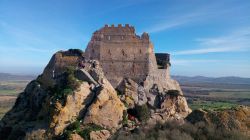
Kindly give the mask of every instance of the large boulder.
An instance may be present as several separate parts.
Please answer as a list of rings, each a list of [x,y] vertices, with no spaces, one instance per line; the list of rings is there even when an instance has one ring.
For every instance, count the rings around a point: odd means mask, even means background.
[[[97,96],[95,100],[90,106],[88,109],[88,110],[84,119],[84,123],[87,124],[91,124],[93,123],[98,125],[106,129],[108,129],[114,131],[120,127],[121,127],[120,122],[122,121],[123,117],[123,111],[125,110],[125,106],[124,105],[118,97],[116,92],[110,83],[105,79],[103,82],[102,87],[99,88],[96,92],[96,96]]]
[[[124,78],[121,83],[120,83],[116,89],[117,89],[117,90],[120,94],[120,99],[126,104],[128,108],[133,108],[136,106],[134,105],[138,103],[138,84],[132,80],[128,78]]]
[[[192,111],[188,106],[186,99],[181,94],[178,90],[170,90],[165,93],[158,93],[158,94],[155,98],[155,103],[154,103],[156,110],[155,108],[154,113],[151,114],[151,117],[148,122],[151,125],[153,125],[159,122],[164,123],[170,120],[182,120],[192,112]]]
[[[111,135],[109,131],[107,130],[101,130],[99,131],[94,131],[90,132],[90,139],[93,140],[107,140]]]
[[[168,92],[167,92],[164,98],[164,100],[161,104],[161,112],[162,112],[166,113],[172,117],[172,116],[176,116],[177,120],[178,118],[185,118],[188,114],[192,112],[190,108],[188,106],[186,99],[181,94],[177,94],[180,92],[176,91],[170,91]]]
[[[75,121],[77,118],[82,117],[83,114],[80,113],[84,113],[82,112],[86,111],[86,105],[90,104],[92,100],[94,97],[92,91],[90,90],[90,86],[87,82],[83,82],[80,86],[78,90],[75,91],[73,95],[71,95],[67,96],[66,101],[64,107],[61,103],[57,102],[56,103],[54,112],[52,116],[51,117],[50,127],[53,131],[54,136],[55,135],[58,135],[62,133],[65,128],[66,127],[71,123]]]

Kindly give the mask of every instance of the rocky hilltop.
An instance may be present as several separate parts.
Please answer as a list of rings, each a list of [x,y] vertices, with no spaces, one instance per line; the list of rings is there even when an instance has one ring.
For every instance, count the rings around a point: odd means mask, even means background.
[[[91,139],[96,140],[109,138],[120,129],[128,132],[143,126],[152,126],[158,123],[163,123],[169,120],[182,120],[192,111],[189,107],[178,83],[170,77],[169,72],[170,63],[168,54],[155,54],[153,51],[153,46],[150,41],[148,34],[144,33],[141,37],[137,36],[134,32],[134,28],[128,25],[124,27],[118,24],[118,27],[110,26],[106,26],[95,32],[85,52],[77,49],[71,49],[67,51],[60,51],[54,54],[42,74],[28,84],[24,91],[20,93],[13,108],[4,116],[0,123],[0,139],[83,139]]]
[[[154,53],[152,44],[147,33],[144,33],[140,36],[136,35],[133,27],[128,25],[115,27],[106,25],[106,26],[95,32],[90,41],[85,52],[78,49],[71,49],[67,51],[60,51],[54,54],[45,68],[42,74],[28,84],[24,91],[20,93],[12,109],[6,113],[0,123],[0,140],[14,140],[18,139],[33,140],[53,139],[62,140],[67,139],[82,140],[130,139],[136,138],[149,139],[159,139],[162,134],[163,138],[174,139],[195,139],[206,136],[212,138],[219,139],[225,136],[229,138],[235,138],[223,132],[223,136],[217,137],[216,131],[212,131],[206,126],[223,126],[223,129],[233,130],[235,128],[243,131],[249,135],[249,107],[243,107],[229,111],[209,113],[201,110],[191,111],[178,83],[170,77],[169,71],[170,67],[170,58],[169,54],[161,53]],[[185,121],[194,124],[187,127]],[[135,136],[133,132],[138,132],[139,134]],[[165,128],[172,129],[165,132]],[[179,123],[169,123],[175,121]]]
[[[186,117],[190,110],[187,105],[185,98],[183,96],[179,96],[178,91],[169,89],[165,94],[163,99],[155,99],[155,105],[151,106],[149,102],[144,99],[139,99],[141,87],[137,83],[130,79],[125,78],[116,89],[110,84],[97,61],[90,60],[84,63],[84,68],[78,66],[78,61],[84,57],[84,53],[79,50],[68,50],[55,53],[41,75],[29,83],[23,92],[19,95],[13,108],[5,115],[0,124],[0,131],[1,139],[53,139],[65,139],[70,138],[77,139],[81,137],[88,139],[107,139],[121,127],[126,128],[131,130],[139,126],[143,123],[153,124],[158,121],[165,121],[169,119],[180,119]],[[153,94],[159,94],[156,89],[150,91]]]

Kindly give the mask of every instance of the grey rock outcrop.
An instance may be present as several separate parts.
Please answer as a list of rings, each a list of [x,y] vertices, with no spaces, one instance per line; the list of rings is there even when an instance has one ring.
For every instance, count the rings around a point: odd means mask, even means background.
[[[107,130],[101,130],[99,131],[92,131],[90,134],[90,139],[93,140],[107,140],[111,135],[109,131]]]
[[[118,97],[113,87],[105,77],[100,67],[93,67],[93,62],[86,62],[86,67],[84,70],[81,68],[77,68],[77,60],[82,59],[81,54],[76,54],[74,50],[64,52],[60,51],[55,54],[41,76],[29,83],[23,93],[20,94],[14,106],[3,118],[0,123],[0,139],[51,139],[64,134],[67,127],[76,121],[81,120],[80,126],[84,128],[85,125],[94,124],[104,128],[107,128],[113,132],[121,126],[118,122],[121,122],[123,117],[123,111],[126,109]],[[70,58],[75,61],[65,61]],[[73,138],[77,138],[77,135],[72,135]],[[71,72],[67,72],[69,71],[67,67],[70,67]],[[51,69],[57,69],[56,73]],[[60,59],[56,58],[60,55]],[[105,133],[105,138],[106,137],[106,130]]]

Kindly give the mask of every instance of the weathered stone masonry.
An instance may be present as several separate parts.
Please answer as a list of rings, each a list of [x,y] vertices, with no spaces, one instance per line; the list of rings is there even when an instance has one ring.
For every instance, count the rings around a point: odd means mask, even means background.
[[[165,53],[157,54],[155,56],[153,44],[151,42],[147,33],[143,33],[141,36],[135,35],[135,28],[127,24],[123,27],[120,23],[118,26],[111,25],[111,26],[106,25],[99,30],[94,32],[92,37],[86,49],[85,54],[87,59],[92,59],[99,60],[105,74],[105,75],[114,87],[115,87],[120,83],[123,78],[129,78],[137,82],[137,83],[142,82],[149,83],[144,81],[147,79],[158,79],[159,76],[164,77],[165,80],[169,78],[169,54]],[[157,62],[160,65],[158,70]]]

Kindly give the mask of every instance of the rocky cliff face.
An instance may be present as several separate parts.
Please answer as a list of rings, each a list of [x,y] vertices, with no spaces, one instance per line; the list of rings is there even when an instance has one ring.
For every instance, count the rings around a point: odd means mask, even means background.
[[[182,95],[179,85],[169,80],[171,86],[167,87],[165,91],[159,91],[156,82],[154,87],[150,89],[150,92],[145,92],[145,88],[139,83],[137,83],[130,79],[125,78],[115,90],[106,78],[102,70],[97,61],[90,60],[79,66],[79,62],[84,61],[84,53],[79,50],[70,50],[66,51],[60,51],[53,55],[53,56],[41,75],[27,85],[26,89],[18,97],[14,106],[3,118],[0,123],[0,139],[73,139],[107,139],[115,132],[122,127],[127,130],[131,130],[144,124],[153,124],[160,121],[163,122],[170,119],[182,119],[188,115],[191,111],[188,107],[185,99]]]

